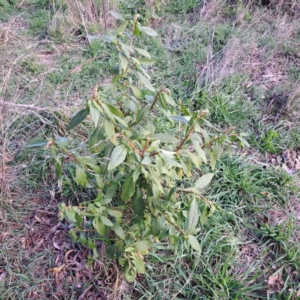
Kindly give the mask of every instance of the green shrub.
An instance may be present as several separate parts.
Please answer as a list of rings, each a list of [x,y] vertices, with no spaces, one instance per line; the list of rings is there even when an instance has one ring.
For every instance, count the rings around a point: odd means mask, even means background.
[[[231,129],[221,133],[206,120],[207,110],[191,112],[182,105],[178,106],[172,97],[170,90],[164,87],[154,87],[147,71],[155,62],[146,50],[134,46],[135,39],[144,35],[157,36],[156,32],[148,27],[142,27],[137,14],[132,22],[126,21],[122,15],[111,13],[123,22],[114,34],[107,34],[101,38],[114,45],[119,56],[119,62],[115,74],[110,83],[104,83],[95,88],[94,95],[69,123],[66,130],[71,130],[84,121],[90,123],[95,128],[86,141],[77,141],[64,137],[49,140],[46,145],[53,157],[57,179],[62,180],[63,168],[69,168],[68,176],[72,176],[79,186],[96,191],[97,196],[93,200],[81,202],[76,206],[68,206],[64,203],[60,204],[60,217],[69,220],[73,226],[70,233],[74,240],[86,245],[97,255],[96,240],[104,240],[108,255],[114,258],[123,266],[125,278],[129,281],[133,281],[138,273],[145,273],[144,257],[155,242],[168,239],[175,253],[180,239],[183,239],[186,249],[201,250],[195,235],[200,231],[200,227],[215,210],[217,206],[202,195],[201,190],[210,184],[217,161],[222,154],[224,147],[235,141],[241,146],[246,142]],[[201,201],[203,209],[200,215],[198,208]],[[204,169],[211,171],[204,173],[202,165],[209,165]],[[199,176],[196,182],[192,180],[192,176]],[[130,33],[126,30],[130,26]]]

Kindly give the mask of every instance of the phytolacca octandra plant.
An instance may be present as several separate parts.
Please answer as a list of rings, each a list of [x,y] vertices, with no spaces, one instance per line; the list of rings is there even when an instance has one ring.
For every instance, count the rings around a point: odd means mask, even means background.
[[[52,152],[58,178],[62,173],[64,158],[74,166],[74,177],[78,185],[97,190],[98,196],[91,201],[81,203],[77,206],[60,205],[60,215],[74,224],[70,232],[75,240],[85,244],[96,252],[96,246],[93,239],[101,239],[107,243],[107,252],[124,267],[124,274],[127,280],[133,281],[138,273],[145,273],[145,266],[143,256],[147,254],[153,243],[167,239],[176,251],[179,240],[183,239],[187,249],[191,248],[200,252],[200,245],[196,237],[199,227],[215,209],[215,205],[204,197],[200,191],[210,183],[214,173],[203,174],[201,168],[202,164],[209,164],[213,170],[225,146],[236,140],[240,143],[244,141],[231,130],[224,133],[211,133],[206,130],[208,122],[204,119],[208,111],[190,112],[182,105],[178,108],[171,96],[170,90],[164,87],[156,89],[152,84],[146,68],[154,62],[146,50],[134,46],[135,38],[147,34],[154,37],[156,33],[152,28],[140,26],[137,15],[132,22],[125,21],[120,14],[112,14],[123,22],[114,35],[110,34],[101,38],[115,45],[119,55],[118,72],[109,83],[102,84],[96,88],[93,97],[87,103],[86,107],[77,113],[71,120],[67,128],[71,130],[89,116],[95,129],[85,144],[81,143],[80,152],[66,137],[48,141],[48,147]],[[192,171],[201,177],[189,187],[179,188],[179,183],[184,178],[192,176]],[[162,120],[167,124],[164,130],[158,127]],[[199,202],[204,203],[202,213],[199,213]],[[132,28],[130,34],[126,31],[128,27]],[[79,153],[88,153],[86,156]]]

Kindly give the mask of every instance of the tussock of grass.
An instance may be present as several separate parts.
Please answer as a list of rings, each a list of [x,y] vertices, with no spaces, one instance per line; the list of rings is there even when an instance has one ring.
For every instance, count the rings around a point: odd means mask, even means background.
[[[36,1],[5,2],[5,14],[0,17],[0,71],[1,75],[0,94],[0,184],[1,193],[0,210],[0,276],[5,273],[5,281],[0,281],[0,292],[5,299],[115,299],[298,299],[300,287],[299,184],[298,174],[290,176],[277,165],[273,169],[266,157],[272,152],[278,155],[288,148],[295,148],[300,144],[299,125],[299,5],[296,0],[282,1],[167,1],[160,3],[153,1],[123,1],[119,7],[115,1]],[[234,125],[240,131],[247,132],[251,147],[239,158],[224,157],[218,165],[212,185],[205,192],[207,197],[218,204],[220,209],[211,216],[198,236],[202,250],[201,254],[186,252],[182,243],[177,254],[172,253],[165,242],[160,244],[147,256],[147,273],[131,285],[124,282],[117,266],[106,257],[100,244],[98,251],[100,255],[95,261],[85,247],[76,246],[67,235],[67,225],[57,219],[56,203],[62,201],[74,203],[93,196],[91,191],[78,189],[72,180],[57,186],[50,157],[43,149],[26,149],[22,146],[32,138],[65,135],[65,122],[90,95],[95,84],[106,81],[114,73],[114,57],[106,43],[85,40],[86,34],[97,35],[114,25],[108,10],[118,10],[126,14],[139,11],[145,24],[150,23],[160,32],[161,39],[144,38],[141,43],[156,58],[154,83],[159,86],[171,86],[176,98],[194,109],[209,108],[211,123],[224,129]],[[79,274],[65,257],[69,249],[83,256],[84,270]],[[89,133],[89,128],[83,124],[75,134],[85,140]],[[58,235],[67,248],[57,249],[53,243]],[[277,287],[272,286],[269,280],[280,274]],[[58,275],[48,270],[59,267],[67,264]]]

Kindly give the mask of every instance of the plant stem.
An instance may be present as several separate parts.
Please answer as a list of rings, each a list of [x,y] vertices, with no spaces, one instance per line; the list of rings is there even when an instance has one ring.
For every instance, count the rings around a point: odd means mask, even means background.
[[[197,123],[201,118],[202,117],[207,114],[205,111],[200,111],[198,114],[198,115],[194,123],[190,128],[190,129],[188,133],[181,143],[180,143],[175,151],[176,153],[181,149],[188,139],[194,130],[195,127]]]
[[[161,92],[163,92],[164,89],[162,89],[158,91],[153,102],[152,103],[151,108],[150,106],[149,113],[151,111],[156,103]]]
[[[138,150],[135,146],[126,136],[122,135],[120,136],[122,136],[126,139],[130,147],[137,153],[142,157],[144,156],[143,151],[142,153],[139,149]]]
[[[165,212],[164,214],[165,218],[169,224],[170,224],[176,228],[184,237],[186,236],[185,232],[176,224],[172,222],[166,214]]]
[[[142,153],[144,157],[144,154],[147,149],[149,145],[150,139],[148,136],[146,139],[146,143],[144,147]]]

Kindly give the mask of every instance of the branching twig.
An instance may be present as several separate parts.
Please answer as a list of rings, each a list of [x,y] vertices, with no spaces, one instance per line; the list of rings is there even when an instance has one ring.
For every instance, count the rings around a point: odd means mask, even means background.
[[[176,153],[181,149],[188,139],[194,130],[195,127],[197,123],[201,118],[207,114],[207,112],[205,111],[200,111],[198,114],[198,115],[194,123],[190,128],[189,132],[188,133],[183,140],[178,146],[176,150],[175,151]]]
[[[167,214],[164,214],[165,218],[169,224],[170,224],[176,228],[184,237],[186,236],[185,232],[176,224],[171,221],[168,216],[165,215]]]
[[[149,145],[150,139],[148,136],[146,139],[146,143],[143,149],[142,153],[144,156],[144,154],[147,149]]]
[[[161,92],[163,92],[164,89],[162,89],[158,91],[153,102],[152,103],[151,108],[150,106],[149,112],[152,110],[158,99]]]

